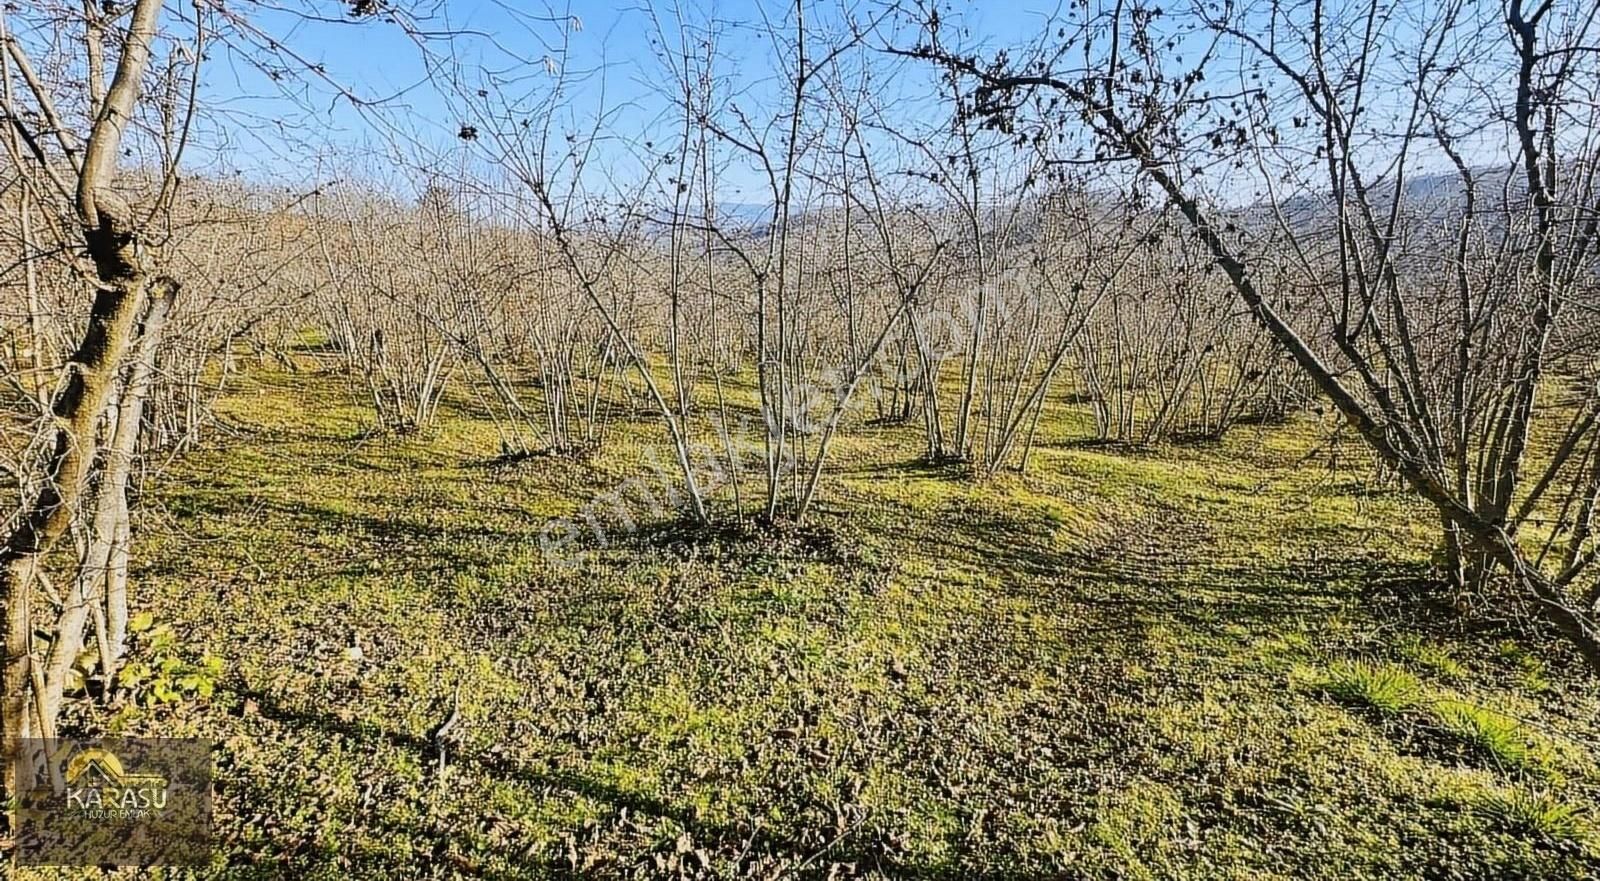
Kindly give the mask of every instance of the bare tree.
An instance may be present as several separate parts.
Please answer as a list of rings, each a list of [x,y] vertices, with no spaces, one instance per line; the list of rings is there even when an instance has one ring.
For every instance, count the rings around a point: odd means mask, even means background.
[[[1597,128],[1591,116],[1569,113],[1568,98],[1595,87],[1594,8],[1508,0],[1499,15],[1457,2],[1431,10],[1402,46],[1381,4],[1336,13],[1320,4],[1201,7],[1179,16],[1143,2],[1119,2],[1074,13],[1068,39],[990,64],[944,49],[935,37],[906,52],[937,61],[969,78],[980,111],[1009,127],[1066,123],[1045,101],[1060,98],[1088,138],[1075,142],[1083,154],[1127,163],[1181,214],[1253,316],[1383,460],[1439,512],[1451,555],[1505,573],[1592,665],[1600,666],[1600,642],[1593,615],[1593,542],[1595,390],[1591,359],[1563,358],[1557,341],[1572,338],[1570,303],[1593,274],[1597,223],[1595,173]],[[1427,285],[1423,259],[1405,250],[1417,220],[1406,184],[1429,140],[1458,158],[1467,210],[1457,212],[1454,296]],[[1483,131],[1455,132],[1443,120],[1474,118],[1464,104],[1505,134],[1516,182],[1506,176],[1494,230],[1485,223],[1473,174],[1452,144]],[[1253,182],[1268,213],[1229,206],[1206,186],[1208,173]],[[1490,284],[1472,251],[1484,234],[1503,243],[1494,252],[1520,268]],[[1555,456],[1530,472],[1528,441],[1543,420],[1556,420]],[[1206,85],[1230,53],[1243,59],[1236,88]],[[1307,303],[1325,315],[1326,335],[1308,335],[1319,326],[1292,318]],[[1427,303],[1454,303],[1445,320],[1427,321]],[[1543,534],[1529,534],[1535,512],[1555,524]],[[1566,388],[1552,408],[1535,404]]]
[[[21,738],[52,735],[54,722],[40,693],[42,674],[34,657],[33,634],[37,627],[32,596],[43,554],[65,535],[87,491],[101,450],[101,427],[142,322],[145,334],[159,333],[161,318],[177,291],[177,283],[147,262],[142,243],[148,218],[117,190],[117,163],[138,113],[143,80],[150,65],[163,7],[159,0],[137,0],[124,15],[98,12],[91,6],[73,13],[45,7],[27,26],[69,32],[72,25],[82,25],[80,69],[88,71],[87,101],[78,107],[67,103],[67,91],[44,81],[13,20],[5,20],[4,48],[8,59],[5,117],[27,148],[12,158],[19,174],[29,178],[42,199],[47,193],[60,230],[72,230],[87,259],[78,267],[95,291],[83,336],[67,362],[51,403],[52,437],[37,470],[36,486],[0,549],[0,601],[6,617],[5,662],[0,674],[0,709],[8,792],[15,796]],[[82,637],[81,604],[67,604],[53,633],[59,645]],[[97,482],[101,496],[122,494],[126,470],[115,466]],[[107,80],[104,53],[107,42],[116,48],[116,67]],[[137,403],[124,399],[118,417],[137,419]],[[120,516],[125,508],[113,500],[94,507]],[[142,393],[143,382],[129,381],[124,392]],[[114,457],[120,462],[125,443],[116,439]],[[77,632],[59,629],[76,621]],[[99,534],[102,545],[112,536]]]

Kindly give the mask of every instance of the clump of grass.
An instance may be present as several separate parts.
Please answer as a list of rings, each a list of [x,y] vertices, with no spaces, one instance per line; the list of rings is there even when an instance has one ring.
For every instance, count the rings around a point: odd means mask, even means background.
[[[1551,681],[1547,678],[1545,666],[1542,660],[1513,640],[1504,640],[1498,646],[1498,654],[1501,660],[1515,667],[1521,686],[1534,694],[1541,694],[1554,689]]]
[[[1464,665],[1453,657],[1448,648],[1413,637],[1408,637],[1399,644],[1399,652],[1403,657],[1428,670],[1440,678],[1449,681],[1459,680],[1466,676],[1467,671]]]
[[[1440,700],[1431,707],[1434,720],[1447,732],[1478,752],[1491,758],[1504,768],[1527,770],[1543,770],[1549,761],[1546,751],[1528,737],[1521,724],[1513,718],[1462,700]]]
[[[1542,694],[1553,690],[1553,685],[1540,669],[1524,669],[1520,677],[1522,686],[1527,690],[1535,694]]]
[[[1413,674],[1395,665],[1358,662],[1341,662],[1332,665],[1317,684],[1323,691],[1346,703],[1369,707],[1388,714],[1397,714],[1417,704],[1422,698],[1421,682]]]
[[[1473,806],[1474,812],[1493,826],[1512,833],[1541,836],[1555,840],[1580,841],[1585,834],[1586,824],[1585,812],[1578,806],[1564,802],[1545,791],[1518,787],[1508,790],[1490,790],[1478,798]]]

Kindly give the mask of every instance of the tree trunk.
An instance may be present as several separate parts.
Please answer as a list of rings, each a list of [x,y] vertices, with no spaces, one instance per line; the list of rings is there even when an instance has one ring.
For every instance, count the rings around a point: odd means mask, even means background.
[[[4,737],[3,761],[9,793],[16,793],[18,753],[21,739],[29,736],[32,620],[29,595],[41,555],[66,533],[83,494],[97,450],[96,430],[143,304],[154,288],[160,297],[171,297],[177,288],[170,280],[136,277],[98,292],[82,342],[65,367],[67,378],[51,407],[56,423],[54,442],[41,485],[0,552],[0,600],[6,619],[5,659],[0,675],[4,698],[0,700],[0,723]]]
[[[126,621],[125,564],[128,508],[126,492],[156,351],[176,291],[171,288],[150,300],[141,334],[112,419],[114,426],[97,483],[88,545],[83,555],[77,576],[67,591],[43,677],[44,694],[35,697],[40,703],[40,715],[47,720],[55,719],[62,699],[66,677],[82,649],[84,633],[92,605],[108,601],[113,559],[122,564],[124,579],[119,581],[116,618]],[[121,639],[117,640],[118,654],[100,657],[108,689],[120,655]]]

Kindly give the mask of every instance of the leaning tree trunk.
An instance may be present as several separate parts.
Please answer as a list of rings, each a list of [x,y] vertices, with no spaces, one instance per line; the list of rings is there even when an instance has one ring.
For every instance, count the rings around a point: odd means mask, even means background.
[[[85,249],[94,265],[96,292],[83,338],[64,368],[65,373],[51,404],[53,440],[32,498],[26,498],[15,526],[0,547],[0,607],[5,619],[4,659],[0,669],[0,752],[8,794],[14,804],[19,793],[21,740],[36,730],[29,716],[39,671],[33,667],[30,592],[44,555],[68,530],[85,492],[98,450],[98,427],[139,317],[149,297],[171,297],[177,285],[146,270],[138,237],[138,215],[111,189],[127,123],[132,119],[158,26],[163,0],[137,0],[129,16],[114,76],[101,97],[91,88],[93,123],[86,137],[75,138],[68,132],[55,132],[77,177],[72,206]],[[41,81],[27,80],[40,106],[54,106],[53,98]],[[5,46],[8,55],[21,59],[24,51],[13,37]],[[91,78],[99,78],[98,48],[90,54]],[[46,728],[52,721],[39,715]]]
[[[0,551],[0,602],[4,608],[6,627],[4,667],[0,669],[3,698],[0,702],[0,723],[3,727],[5,772],[10,793],[17,794],[15,773],[22,739],[35,733],[29,723],[33,625],[29,598],[41,556],[66,533],[85,490],[97,450],[97,429],[142,306],[154,287],[167,297],[176,288],[170,281],[137,276],[98,292],[82,342],[65,367],[66,379],[53,402],[54,439],[39,488]]]
[[[40,706],[38,715],[47,720],[55,719],[71,668],[78,659],[91,610],[103,605],[109,615],[95,615],[102,673],[108,690],[113,680],[124,639],[108,640],[103,621],[108,617],[126,626],[126,592],[119,578],[116,591],[110,591],[115,550],[128,532],[126,492],[156,352],[176,290],[171,288],[151,298],[119,398],[109,418],[112,427],[95,488],[88,544],[81,558],[78,574],[63,599],[63,607],[55,628],[55,638],[43,671],[44,693],[35,697]]]

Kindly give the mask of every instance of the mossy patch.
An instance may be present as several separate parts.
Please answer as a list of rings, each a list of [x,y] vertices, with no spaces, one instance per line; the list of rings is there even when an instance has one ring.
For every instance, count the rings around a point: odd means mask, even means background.
[[[223,663],[212,696],[70,717],[80,729],[193,733],[216,740],[218,856],[202,877],[986,877],[1195,878],[1586,877],[1600,866],[1587,830],[1600,787],[1587,762],[1600,703],[1590,677],[1563,655],[1516,633],[1438,625],[1422,582],[1432,550],[1431,519],[1402,494],[1369,490],[1360,471],[1307,465],[1326,428],[1309,419],[1242,428],[1219,443],[1133,451],[1083,446],[1084,411],[1053,401],[1026,474],[974,482],[962,467],[922,465],[916,425],[852,426],[826,474],[813,521],[798,531],[729,524],[705,531],[637,512],[632,533],[610,518],[573,566],[555,565],[540,548],[540,530],[636,474],[661,433],[648,419],[620,423],[594,455],[501,462],[493,425],[448,401],[437,427],[405,439],[375,436],[336,376],[260,372],[243,375],[218,410],[236,434],[181,458],[145,489],[133,602],[176,637],[174,657]],[[456,710],[460,735],[442,749],[435,731]]]

